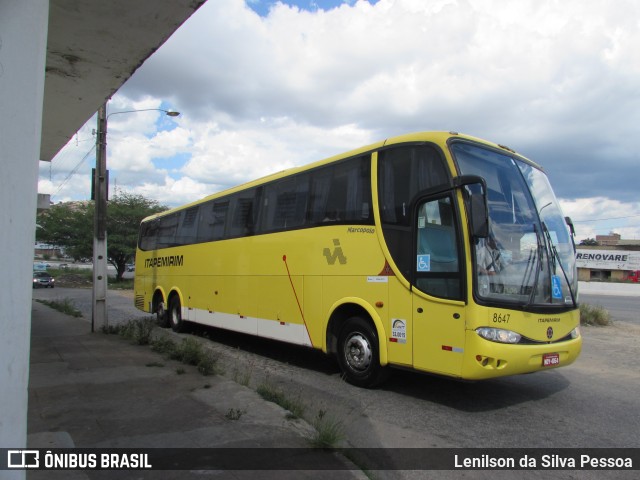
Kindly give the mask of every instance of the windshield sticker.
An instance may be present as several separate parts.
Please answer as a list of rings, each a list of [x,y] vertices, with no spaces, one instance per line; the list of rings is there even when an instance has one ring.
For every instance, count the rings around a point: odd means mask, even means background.
[[[556,299],[563,299],[562,288],[561,280],[559,276],[557,275],[553,275],[552,278],[552,297]]]
[[[390,341],[396,343],[400,343],[404,344],[407,340],[406,331],[406,321],[402,319],[392,319],[392,335]]]
[[[417,271],[420,272],[429,272],[431,271],[430,264],[430,254],[423,254],[417,256]]]

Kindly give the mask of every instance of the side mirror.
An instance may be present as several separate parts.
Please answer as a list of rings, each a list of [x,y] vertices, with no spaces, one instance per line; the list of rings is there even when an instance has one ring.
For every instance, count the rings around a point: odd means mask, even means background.
[[[486,197],[485,192],[481,193],[472,193],[470,196],[470,212],[471,233],[476,238],[486,238],[489,236],[488,213]]]
[[[569,228],[572,237],[575,237],[575,230],[574,225],[571,218],[567,216],[566,218],[565,216],[565,221]]]
[[[488,209],[486,192],[487,192],[486,182],[484,178],[476,175],[462,175],[453,179],[453,184],[455,188],[466,187],[470,187],[474,185],[481,186],[480,192],[475,191],[479,189],[467,188],[471,234],[476,238],[487,238],[489,234]]]

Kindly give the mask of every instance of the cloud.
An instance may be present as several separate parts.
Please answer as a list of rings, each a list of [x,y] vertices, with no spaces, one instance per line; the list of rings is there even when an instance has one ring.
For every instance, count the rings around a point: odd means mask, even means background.
[[[193,194],[202,190],[194,185],[221,188],[395,135],[420,130],[457,130],[508,145],[544,166],[559,197],[568,202],[604,198],[637,208],[635,172],[640,144],[636,131],[640,113],[640,1],[619,0],[613,8],[608,0],[579,1],[533,0],[380,0],[374,4],[364,1],[311,5],[307,8],[279,2],[263,2],[252,9],[244,0],[218,0],[205,3],[134,75],[112,100],[110,107],[156,108],[167,104],[182,112],[169,132],[162,131],[158,113],[114,116],[110,120],[110,157],[124,183],[158,185],[158,195],[180,182],[193,181]]]

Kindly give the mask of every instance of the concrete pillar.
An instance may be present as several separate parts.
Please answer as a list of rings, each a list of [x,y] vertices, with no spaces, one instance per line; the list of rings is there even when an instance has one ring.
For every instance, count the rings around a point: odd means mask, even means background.
[[[30,339],[33,259],[34,251],[38,174],[45,74],[49,0],[0,0],[0,133],[0,249],[2,261],[0,286],[0,448],[17,448],[26,446]],[[3,479],[17,479],[26,477],[23,471],[6,471],[1,474]]]

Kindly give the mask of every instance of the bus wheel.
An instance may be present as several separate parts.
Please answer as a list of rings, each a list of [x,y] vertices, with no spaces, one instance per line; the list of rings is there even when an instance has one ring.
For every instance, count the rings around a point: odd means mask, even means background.
[[[179,297],[176,296],[170,300],[170,305],[168,314],[170,326],[175,332],[179,332],[183,331],[184,327],[184,323],[181,317],[181,306]]]
[[[161,328],[165,328],[169,327],[169,320],[167,312],[165,309],[164,302],[160,302],[156,309],[156,319],[157,323]]]
[[[339,334],[338,347],[338,362],[346,380],[356,386],[368,388],[376,386],[388,377],[388,368],[380,366],[379,351],[377,336],[371,324],[359,317],[353,317],[348,319]]]

